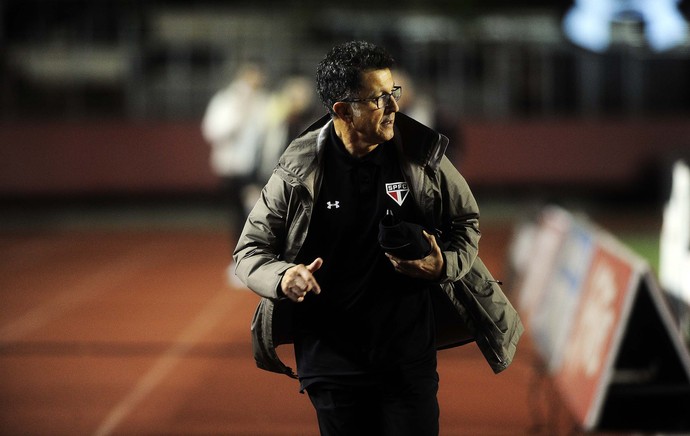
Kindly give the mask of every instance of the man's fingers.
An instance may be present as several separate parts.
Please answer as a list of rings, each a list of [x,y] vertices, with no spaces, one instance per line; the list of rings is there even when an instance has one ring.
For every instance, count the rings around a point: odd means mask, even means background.
[[[299,288],[304,291],[304,293],[312,291],[319,295],[320,291],[320,288],[316,280],[313,276],[307,269],[300,271],[300,278],[303,283]]]
[[[307,266],[307,269],[312,273],[316,272],[321,267],[323,263],[323,259],[319,257],[318,256],[311,264]]]
[[[292,300],[296,302],[302,302],[308,292],[312,292],[319,294],[321,290],[319,285],[312,273],[320,268],[323,262],[322,258],[316,258],[310,265],[306,266],[301,264],[293,267],[286,271],[281,286],[285,295]]]
[[[309,290],[313,290],[318,295],[321,291],[320,286],[312,274],[322,267],[323,262],[323,258],[317,257],[311,264],[306,267],[309,273],[309,280],[306,282],[309,286]]]
[[[425,232],[431,243],[433,249],[431,253],[423,259],[409,260],[400,259],[388,253],[386,255],[397,273],[398,272],[412,277],[421,278],[432,280],[436,279],[440,274],[443,264],[443,260],[440,248],[435,242],[435,237]]]
[[[437,251],[441,252],[441,249],[436,240],[436,237],[432,234],[429,233],[424,230],[423,233],[429,242],[431,246],[432,252]]]

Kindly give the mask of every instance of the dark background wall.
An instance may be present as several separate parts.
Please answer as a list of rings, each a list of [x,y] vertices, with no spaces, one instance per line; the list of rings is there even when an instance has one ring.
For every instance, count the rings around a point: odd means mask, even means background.
[[[117,121],[4,123],[0,128],[0,143],[15,145],[0,148],[0,193],[6,196],[120,193],[189,193],[214,191],[217,181],[208,168],[209,148],[199,134],[199,123],[195,120],[182,122],[155,121],[143,123]],[[463,139],[462,148],[453,154],[456,165],[474,186],[486,189],[540,187],[547,190],[568,187],[573,190],[596,188],[621,191],[646,189],[657,183],[651,179],[672,158],[690,146],[690,122],[683,116],[665,119],[525,121],[475,121],[460,124]]]
[[[687,153],[690,141],[690,38],[670,51],[654,52],[645,41],[644,25],[627,16],[611,24],[611,48],[598,54],[577,47],[566,39],[559,24],[573,1],[405,1],[392,8],[376,8],[363,1],[345,6],[320,2],[287,2],[8,0],[0,1],[0,166],[0,197],[211,193],[218,183],[208,164],[209,148],[200,135],[200,122],[211,95],[229,81],[231,71],[247,58],[265,63],[271,85],[277,87],[283,78],[296,73],[311,77],[318,61],[333,43],[358,37],[385,45],[414,79],[419,91],[428,95],[443,117],[445,131],[456,138],[453,160],[475,186],[498,190],[535,189],[635,192],[660,182],[652,179],[671,157]],[[684,0],[677,8],[687,15],[690,2]]]

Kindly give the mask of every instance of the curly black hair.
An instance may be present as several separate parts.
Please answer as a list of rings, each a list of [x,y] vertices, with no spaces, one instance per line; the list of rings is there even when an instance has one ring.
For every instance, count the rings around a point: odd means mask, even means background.
[[[393,68],[395,61],[391,55],[384,49],[366,41],[351,41],[334,46],[319,64],[317,69],[316,78],[317,91],[322,103],[333,116],[332,106],[335,102],[342,101],[346,99],[353,98],[362,87],[361,78],[361,73],[371,70],[388,69]]]

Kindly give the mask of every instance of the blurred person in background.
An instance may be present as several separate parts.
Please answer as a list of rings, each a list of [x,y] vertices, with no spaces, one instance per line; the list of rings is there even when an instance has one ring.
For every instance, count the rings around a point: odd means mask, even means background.
[[[408,72],[402,69],[397,69],[393,71],[396,83],[404,89],[404,93],[398,103],[399,110],[417,121],[431,128],[436,128],[436,109],[430,96],[412,78]]]
[[[502,371],[511,363],[522,328],[518,315],[478,256],[479,211],[468,184],[444,155],[447,138],[400,112],[398,103],[403,91],[392,75],[393,59],[385,49],[360,40],[335,46],[318,65],[316,76],[318,94],[328,113],[288,146],[247,220],[234,253],[238,277],[262,298],[252,323],[254,354],[258,367],[299,378],[300,392],[306,391],[316,411],[321,435],[438,435],[439,427],[437,348],[466,344],[474,339],[494,372]],[[417,233],[429,249],[408,259],[382,249],[378,239],[379,223],[390,209],[398,219],[424,226],[429,232]],[[274,347],[284,343],[294,343],[297,374],[281,362]]]
[[[286,148],[290,141],[306,128],[316,115],[316,97],[311,80],[305,76],[293,75],[287,78],[277,90],[271,93],[266,109],[266,127],[265,136],[260,148],[257,164],[256,182],[253,187],[255,191],[246,197],[246,206],[250,209],[258,199],[260,191],[269,178],[278,162],[279,158]]]
[[[252,194],[257,174],[258,158],[266,133],[267,122],[266,115],[269,99],[269,94],[265,87],[265,72],[259,64],[247,63],[240,66],[230,84],[213,95],[207,107],[202,123],[201,130],[204,138],[211,147],[210,160],[211,170],[221,179],[221,193],[223,203],[228,205],[230,214],[231,236],[233,242],[239,236],[248,212],[247,203]]]
[[[458,115],[435,105],[433,99],[423,84],[419,84],[405,69],[397,69],[393,72],[397,82],[406,90],[399,103],[400,111],[423,124],[435,130],[449,138],[449,145],[446,151],[446,156],[455,164],[461,156],[463,144],[463,138],[461,126],[458,120]]]

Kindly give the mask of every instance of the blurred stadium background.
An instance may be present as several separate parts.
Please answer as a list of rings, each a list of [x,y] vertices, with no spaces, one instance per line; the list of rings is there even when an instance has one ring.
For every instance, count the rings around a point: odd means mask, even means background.
[[[42,373],[40,360],[55,364],[56,356],[106,357],[108,344],[143,367],[156,349],[165,355],[167,340],[150,337],[127,349],[117,341],[131,339],[114,318],[101,336],[84,337],[79,318],[96,312],[74,313],[92,295],[87,292],[70,297],[70,282],[56,272],[66,266],[88,278],[94,269],[67,262],[70,257],[104,261],[145,241],[146,253],[180,251],[203,278],[197,288],[192,278],[175,295],[184,307],[185,291],[206,302],[210,289],[224,289],[232,242],[218,180],[209,167],[209,147],[200,134],[201,119],[212,95],[228,83],[234,70],[247,59],[265,64],[270,88],[277,89],[288,76],[313,76],[317,62],[334,43],[361,38],[386,46],[411,78],[416,94],[424,94],[435,105],[438,127],[454,140],[451,157],[474,189],[483,211],[486,249],[496,270],[505,269],[513,228],[546,203],[587,215],[658,269],[663,208],[670,192],[672,164],[679,158],[690,159],[690,39],[687,29],[661,49],[650,36],[651,20],[634,1],[626,4],[637,11],[606,20],[610,42],[596,49],[578,44],[564,32],[563,21],[579,2],[535,0],[403,0],[391,5],[368,2],[262,1],[0,0],[0,238],[4,276],[0,281],[0,386],[0,434],[42,434],[41,420],[57,434],[69,434],[69,416],[81,421],[80,431],[114,432],[140,400],[117,401],[127,389],[108,391],[110,404],[88,414],[61,411],[23,390],[65,389],[73,393],[90,383],[103,387],[99,377],[59,382]],[[491,416],[449,434],[555,434],[575,431],[571,420],[550,417],[540,420],[521,409],[523,419],[490,425]],[[129,420],[123,433],[223,433],[223,427],[147,427],[142,413]],[[220,344],[225,333],[217,332],[215,341],[192,349],[211,360],[228,356]],[[226,430],[230,434],[307,434],[299,425],[280,431],[265,428]],[[690,2],[654,2],[673,11],[687,24]],[[525,365],[539,367],[539,355],[527,342]],[[106,276],[132,273],[131,266],[116,265]],[[251,313],[234,314],[240,329],[247,327]],[[166,315],[182,325],[189,320],[171,309]],[[216,259],[205,268],[197,263],[204,253]],[[164,262],[177,270],[188,267],[182,259]],[[253,300],[242,300],[245,310],[251,311]],[[20,372],[35,363],[35,373]],[[108,306],[92,309],[108,315]],[[66,390],[56,401],[69,401]],[[177,359],[189,349],[172,353]],[[127,403],[117,413],[110,408]]]

